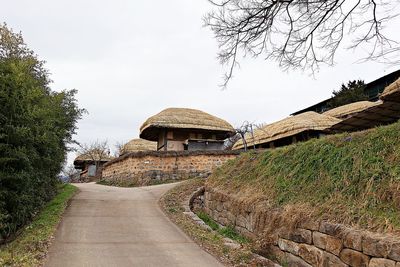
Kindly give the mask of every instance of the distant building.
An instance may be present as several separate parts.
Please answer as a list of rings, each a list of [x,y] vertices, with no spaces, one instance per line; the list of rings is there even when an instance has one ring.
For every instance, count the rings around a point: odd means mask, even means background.
[[[92,181],[97,179],[95,178],[100,178],[101,174],[101,170],[103,165],[113,158],[107,153],[103,151],[98,151],[94,150],[87,153],[82,154],[75,158],[73,163],[75,168],[76,169],[80,170],[80,181]]]
[[[151,117],[144,122],[140,129],[140,138],[157,142],[157,150],[170,151],[195,150],[222,150],[223,146],[224,140],[234,134],[234,128],[226,121],[199,110],[184,108],[168,108]]]
[[[364,90],[365,94],[369,97],[368,101],[376,101],[378,100],[381,93],[383,93],[384,89],[400,77],[400,70],[391,73],[371,82],[367,84],[366,85]],[[333,98],[329,98],[309,107],[303,109],[293,113],[290,115],[296,115],[309,111],[313,111],[318,113],[322,113],[328,110],[329,110],[328,102]]]

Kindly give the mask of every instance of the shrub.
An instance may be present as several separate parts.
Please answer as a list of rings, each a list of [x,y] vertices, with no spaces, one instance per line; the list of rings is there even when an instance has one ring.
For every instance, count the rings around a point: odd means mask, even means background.
[[[5,24],[0,26],[0,166],[0,240],[8,238],[37,214],[41,207],[55,195],[57,183],[57,175],[60,171],[66,155],[68,143],[72,142],[72,137],[76,129],[76,123],[84,111],[78,108],[75,98],[76,90],[57,92],[52,92],[49,86],[50,82],[48,73],[44,66],[44,62],[37,59],[36,55],[28,49],[23,40],[21,34],[14,34]]]

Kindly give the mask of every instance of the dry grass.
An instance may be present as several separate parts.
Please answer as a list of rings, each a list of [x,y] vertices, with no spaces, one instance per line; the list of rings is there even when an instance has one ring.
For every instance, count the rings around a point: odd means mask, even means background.
[[[235,196],[244,202],[261,205],[265,209],[286,211],[293,215],[309,216],[318,219],[326,219],[334,222],[347,224],[361,228],[375,231],[400,233],[400,122],[392,125],[357,133],[331,136],[264,152],[243,154],[235,160],[229,162],[212,174],[207,183],[208,186]]]

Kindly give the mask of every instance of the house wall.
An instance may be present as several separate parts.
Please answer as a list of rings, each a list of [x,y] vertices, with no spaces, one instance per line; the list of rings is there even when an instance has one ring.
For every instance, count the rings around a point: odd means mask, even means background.
[[[204,195],[198,197],[198,201],[194,200],[193,204],[198,206],[193,209],[203,209],[216,221],[221,224],[234,226],[236,230],[242,234],[251,238],[259,238],[262,242],[263,254],[269,258],[276,259],[282,264],[289,266],[337,266],[341,267],[354,266],[376,267],[381,266],[400,267],[400,236],[392,234],[380,234],[356,229],[339,224],[335,224],[324,221],[302,221],[294,226],[286,225],[293,218],[280,218],[278,225],[277,218],[284,216],[280,210],[269,210],[261,205],[257,206],[243,201],[214,188],[206,187]]]
[[[222,150],[224,145],[224,142],[208,142],[204,141],[204,142],[193,141],[189,141],[188,148],[188,150],[198,151],[199,150]]]
[[[221,140],[225,139],[225,133],[222,137],[220,132],[218,137],[218,132],[198,129],[164,129],[160,131],[158,141],[158,150],[166,150],[162,147],[165,143],[167,144],[166,148],[169,150],[179,151],[184,150],[183,142],[189,139],[207,139],[216,140],[219,138]]]
[[[218,167],[227,161],[236,157],[240,153],[236,151],[158,151],[154,152],[136,152],[127,154],[112,161],[104,165],[102,173],[102,179],[109,182],[119,184],[131,184],[144,185],[149,184],[155,181],[178,180],[194,177],[206,177],[211,174],[214,168]]]

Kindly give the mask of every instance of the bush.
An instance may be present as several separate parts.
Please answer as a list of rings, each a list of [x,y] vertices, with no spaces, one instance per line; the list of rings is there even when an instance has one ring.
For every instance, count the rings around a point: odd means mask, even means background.
[[[25,45],[21,35],[13,33],[5,24],[0,26],[0,166],[0,240],[10,237],[22,226],[31,220],[50,199],[56,194],[57,176],[61,169],[66,156],[67,144],[71,142],[76,129],[76,123],[84,110],[78,108],[75,98],[76,90],[58,92],[54,92],[49,88],[50,80],[47,72],[43,66],[44,62],[37,59],[36,55]]]

